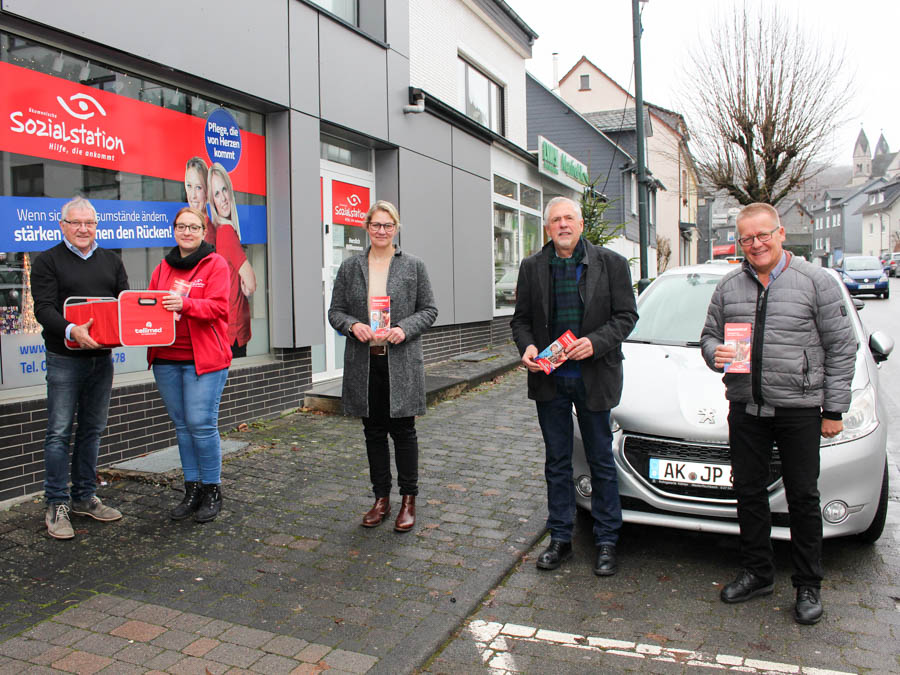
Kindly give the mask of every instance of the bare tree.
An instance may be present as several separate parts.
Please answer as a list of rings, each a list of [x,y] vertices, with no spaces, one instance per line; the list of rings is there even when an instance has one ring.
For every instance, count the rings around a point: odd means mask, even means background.
[[[700,42],[690,53],[687,74],[691,85],[685,101],[695,138],[697,164],[702,175],[717,188],[725,190],[742,204],[756,202],[779,203],[790,191],[826,166],[818,161],[833,131],[843,123],[846,104],[852,98],[842,51],[821,42],[774,4],[765,9],[744,3],[735,6],[731,14],[719,14],[707,39]]]

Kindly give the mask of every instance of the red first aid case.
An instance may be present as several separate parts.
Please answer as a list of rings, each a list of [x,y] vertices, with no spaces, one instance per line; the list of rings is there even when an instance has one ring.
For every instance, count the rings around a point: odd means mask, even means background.
[[[63,313],[66,320],[77,325],[81,325],[93,318],[93,323],[89,329],[89,335],[104,348],[110,348],[120,346],[119,335],[118,299],[110,297],[91,298],[73,296],[64,301]],[[67,348],[74,350],[81,349],[77,342],[66,339],[65,343]]]
[[[118,303],[119,338],[123,346],[135,346],[139,347],[171,345],[175,339],[175,313],[164,308],[162,304],[163,297],[171,295],[171,291],[149,291],[127,290],[120,293]]]

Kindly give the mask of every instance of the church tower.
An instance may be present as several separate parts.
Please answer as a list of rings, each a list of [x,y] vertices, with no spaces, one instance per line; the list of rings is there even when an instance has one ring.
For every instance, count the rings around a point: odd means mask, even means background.
[[[869,143],[866,135],[863,129],[861,128],[854,147],[853,154],[853,168],[851,181],[851,185],[861,184],[867,181],[872,171],[872,158]],[[880,142],[884,140],[882,135]]]

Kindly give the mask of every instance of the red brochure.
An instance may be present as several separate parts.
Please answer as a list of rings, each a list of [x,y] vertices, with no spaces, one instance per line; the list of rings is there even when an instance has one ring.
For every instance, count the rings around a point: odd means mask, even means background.
[[[569,346],[574,343],[577,339],[571,331],[567,331],[537,355],[534,360],[543,369],[546,374],[549,374],[567,360],[567,357],[564,350]]]
[[[370,300],[370,327],[374,333],[376,339],[383,339],[387,337],[391,325],[390,320],[390,296],[373,296]]]
[[[733,374],[740,373],[750,373],[752,336],[752,323],[726,323],[724,327],[724,342],[726,346],[733,346],[735,350],[735,357],[732,362],[724,366],[724,372]]]

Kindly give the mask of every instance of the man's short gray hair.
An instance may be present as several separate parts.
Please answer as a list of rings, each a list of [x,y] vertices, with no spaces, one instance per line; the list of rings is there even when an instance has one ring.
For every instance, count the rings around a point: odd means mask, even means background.
[[[766,203],[756,202],[758,203],[752,203],[743,207],[738,214],[735,221],[736,224],[748,217],[754,216],[759,214],[764,213],[770,216],[774,224],[781,227],[779,212],[771,205]]]
[[[68,202],[64,204],[61,210],[61,220],[68,220],[68,214],[71,209],[77,209],[82,208],[91,210],[94,215],[94,220],[97,220],[97,213],[96,209],[89,200],[82,196],[75,196]]]
[[[556,205],[562,203],[566,203],[572,206],[576,212],[579,219],[583,219],[583,215],[580,203],[579,203],[567,197],[559,196],[551,199],[547,204],[544,210],[543,220],[546,225],[548,223],[550,210]]]

